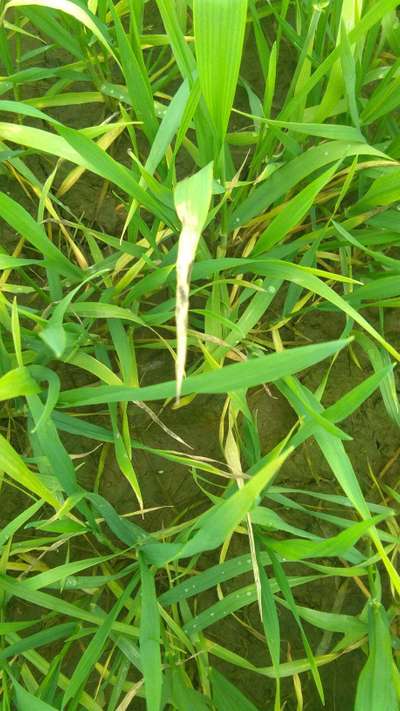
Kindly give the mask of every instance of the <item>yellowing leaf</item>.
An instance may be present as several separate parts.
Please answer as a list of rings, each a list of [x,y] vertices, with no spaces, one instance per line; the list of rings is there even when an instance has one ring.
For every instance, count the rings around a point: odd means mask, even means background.
[[[10,371],[0,378],[0,401],[6,400],[24,395],[28,395],[39,392],[40,388],[33,378],[32,378],[27,369],[21,367]]]
[[[211,163],[196,174],[180,182],[176,187],[174,197],[177,214],[182,224],[182,229],[179,239],[178,253],[176,266],[177,278],[176,313],[177,343],[176,378],[176,395],[179,400],[185,370],[187,343],[187,323],[189,302],[190,282],[191,271],[201,233],[205,225],[211,200],[212,188],[213,164]]]
[[[53,494],[40,480],[36,474],[27,467],[20,456],[6,439],[0,434],[0,468],[13,479],[23,486],[29,491],[35,494],[54,507],[58,509],[60,504]]]

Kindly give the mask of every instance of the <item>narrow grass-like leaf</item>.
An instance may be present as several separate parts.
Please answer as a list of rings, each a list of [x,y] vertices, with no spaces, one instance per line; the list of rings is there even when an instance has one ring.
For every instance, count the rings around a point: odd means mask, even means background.
[[[111,3],[110,7],[113,17],[119,49],[122,66],[130,98],[133,106],[139,119],[144,121],[144,131],[151,142],[154,138],[158,129],[158,123],[155,115],[154,106],[154,102],[150,83],[147,76],[139,62],[124,30],[118,15]]]
[[[279,456],[270,463],[264,466],[240,489],[229,498],[210,510],[204,518],[193,538],[184,545],[179,553],[179,557],[187,557],[207,550],[211,550],[215,548],[231,535],[235,528],[250,510],[256,499],[275,476],[284,462],[291,453],[289,448],[285,453]]]
[[[193,55],[188,45],[186,44],[184,34],[180,25],[175,2],[174,4],[171,0],[156,0],[172,49],[176,61],[180,71],[184,79],[190,79],[196,67]]]
[[[177,348],[176,371],[176,396],[179,401],[185,369],[187,344],[187,321],[188,315],[191,271],[200,237],[206,222],[211,200],[212,186],[213,164],[211,163],[196,174],[179,183],[175,189],[174,197],[177,213],[182,225],[182,230],[179,238],[178,253],[176,265],[177,282],[176,305]]]
[[[22,367],[9,371],[0,377],[0,400],[2,401],[21,396],[36,393],[40,391],[40,388],[30,374],[28,368],[23,367]]]
[[[386,158],[386,156],[375,148],[363,143],[346,143],[342,141],[331,141],[312,148],[284,164],[280,169],[273,173],[268,180],[255,188],[233,213],[230,228],[235,228],[247,222],[261,212],[266,210],[273,202],[293,188],[296,184],[316,171],[333,162],[340,160],[345,156],[350,157],[357,155],[369,155],[379,158]]]
[[[123,591],[121,595],[96,632],[79,661],[71,677],[70,682],[63,698],[62,708],[65,708],[70,700],[75,698],[84,686],[92,670],[100,656],[104,646],[111,633],[112,627],[120,612],[127,601],[138,581],[138,576],[133,576]]]
[[[261,589],[262,615],[265,636],[267,644],[276,676],[276,690],[274,707],[275,711],[279,711],[281,702],[280,699],[281,695],[279,669],[280,665],[280,658],[281,636],[279,619],[271,584],[266,572],[262,564],[262,555],[260,549],[257,543],[257,558]]]
[[[63,581],[81,571],[86,570],[92,567],[98,566],[113,559],[114,555],[105,556],[99,556],[95,558],[90,558],[79,561],[75,561],[56,566],[46,571],[42,572],[30,577],[25,582],[26,586],[33,590],[39,590],[45,587],[53,586],[55,583]]]
[[[14,678],[12,680],[15,691],[18,708],[19,711],[56,711],[55,707],[50,705],[29,692]]]
[[[38,225],[25,209],[10,197],[3,193],[0,193],[0,216],[14,229],[18,232],[26,239],[45,257],[49,260],[56,271],[75,280],[79,279],[82,275],[81,270],[72,264],[52,242],[48,238],[42,227]]]
[[[1,650],[0,651],[0,661],[2,662],[8,658],[22,654],[27,650],[33,649],[55,643],[57,640],[65,639],[77,631],[77,623],[66,623],[59,625],[54,625],[49,628],[25,637],[18,642],[10,645]]]
[[[243,608],[251,605],[257,601],[257,591],[254,583],[237,589],[234,592],[224,595],[224,597],[188,621],[185,626],[185,631],[190,635],[198,633]],[[286,579],[289,586],[294,588],[301,585],[305,585],[320,579],[320,575],[314,575],[290,577]],[[276,594],[279,590],[279,586],[276,580],[272,578],[271,583],[271,593]]]
[[[319,193],[329,182],[335,173],[338,165],[335,165],[309,184],[292,199],[259,237],[254,248],[253,255],[258,255],[270,249],[279,242],[303,219],[310,209]]]
[[[313,136],[325,138],[331,140],[343,141],[348,141],[352,142],[357,141],[365,142],[365,138],[358,128],[356,129],[350,126],[339,124],[319,124],[315,123],[284,121],[283,120],[259,117],[259,121],[268,125],[279,128],[286,129],[295,133],[307,134],[309,136]],[[256,118],[252,115],[235,109],[235,113],[252,118]]]
[[[375,709],[387,709],[387,711],[396,711],[398,707],[398,701],[396,691],[393,683],[392,658],[392,649],[391,638],[387,616],[383,606],[377,601],[371,600],[368,607],[368,625],[369,647],[368,659],[359,678],[355,703],[355,711],[375,711]]]
[[[122,164],[117,162],[92,140],[83,134],[61,125],[57,125],[57,129],[61,135],[59,136],[37,128],[14,124],[0,123],[0,135],[5,139],[31,147],[37,150],[52,154],[68,160],[113,182],[141,204],[162,218],[168,223],[174,224],[174,215],[172,210],[161,204],[138,185],[131,172]],[[1,201],[4,202],[4,195],[0,194]],[[7,219],[5,211],[3,217]],[[0,211],[2,206],[0,201]]]
[[[9,595],[46,609],[52,610],[60,615],[94,624],[99,626],[103,624],[104,620],[104,615],[95,614],[50,594],[32,590],[24,584],[12,578],[2,575],[0,578],[0,590]],[[138,630],[132,625],[117,622],[113,622],[112,629],[118,633],[122,633],[131,637],[138,637]]]
[[[160,641],[160,618],[153,575],[142,556],[139,558],[142,588],[141,593],[140,651],[146,694],[146,705],[147,711],[160,711],[163,680],[161,664]]]
[[[23,511],[13,520],[3,527],[0,533],[0,547],[1,547],[34,515],[43,505],[43,501],[38,501],[33,504],[29,507]]]
[[[297,608],[289,582],[280,563],[271,550],[267,550],[271,558],[276,580],[287,602],[299,629],[305,651],[309,662],[312,675],[322,703],[324,703],[324,693],[322,684],[314,656],[305,633],[302,622],[298,613]]]
[[[393,422],[400,426],[400,408],[393,369],[391,367],[380,385],[381,393],[386,410]],[[389,358],[388,354],[380,349],[363,334],[358,334],[357,339],[360,344],[367,354],[376,373],[382,372],[382,367],[389,367]]]
[[[239,72],[244,38],[247,10],[247,0],[194,0],[193,6],[197,64],[202,90],[220,142],[224,139],[228,124],[235,93]],[[229,28],[229,31],[221,31],[221,28]]]
[[[75,18],[92,32],[103,46],[109,51],[111,55],[115,57],[108,38],[106,36],[104,30],[98,20],[88,9],[77,3],[70,0],[9,0],[5,6],[3,13],[5,13],[8,9],[13,7],[36,6],[51,8],[64,12]]]
[[[289,560],[304,560],[310,557],[343,557],[346,552],[374,525],[383,520],[386,516],[382,515],[368,520],[369,519],[354,524],[347,529],[332,537],[321,541],[316,541],[288,540],[281,542],[268,539],[268,547],[280,555],[282,559]],[[263,540],[267,540],[264,535]]]
[[[234,709],[239,709],[242,711],[258,711],[255,705],[246,698],[238,689],[219,672],[214,667],[211,672],[211,679],[213,694],[213,700],[216,707],[217,711],[231,711]]]
[[[41,481],[25,464],[22,459],[8,441],[0,433],[0,468],[13,479],[26,488],[30,492],[35,494],[57,509],[59,506],[59,501],[49,489]]]
[[[275,382],[290,373],[295,373],[316,363],[332,355],[348,345],[348,340],[336,341],[290,349],[283,352],[259,357],[203,374],[188,377],[184,382],[182,388],[182,394],[195,393],[225,393],[239,389],[253,387],[263,382]],[[157,385],[138,388],[130,388],[122,386],[101,386],[94,388],[83,387],[75,390],[65,391],[59,396],[62,406],[79,406],[102,403],[134,400],[145,401],[161,399],[172,397],[175,393],[175,381],[171,381]]]
[[[97,318],[118,319],[124,319],[140,325],[144,325],[144,321],[130,310],[112,304],[104,303],[78,301],[70,305],[69,310],[82,317],[97,319]]]

